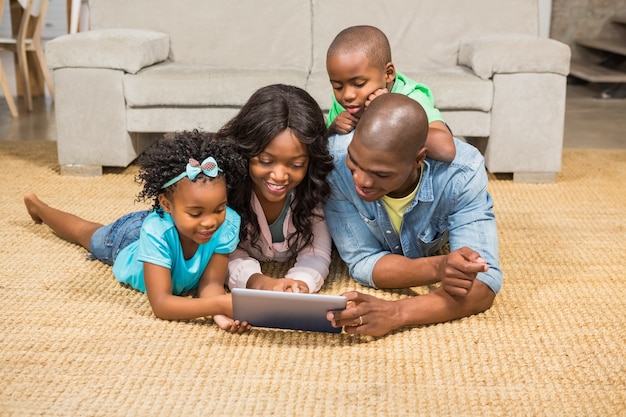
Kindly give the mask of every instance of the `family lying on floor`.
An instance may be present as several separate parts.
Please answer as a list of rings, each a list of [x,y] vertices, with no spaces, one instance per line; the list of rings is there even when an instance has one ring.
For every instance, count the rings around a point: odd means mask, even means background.
[[[247,332],[252,326],[233,319],[232,300],[224,286],[304,293],[318,292],[328,276],[333,242],[353,278],[362,285],[380,289],[401,288],[440,284],[428,294],[391,301],[353,291],[346,293],[348,309],[328,312],[327,320],[347,333],[382,336],[398,328],[449,321],[489,310],[503,282],[498,259],[498,236],[483,158],[477,149],[454,138],[435,105],[429,88],[397,73],[391,59],[391,48],[384,33],[372,26],[352,26],[339,33],[327,51],[327,68],[334,95],[327,121],[316,101],[301,88],[279,84],[257,90],[234,118],[215,134],[191,130],[160,139],[139,157],[137,179],[144,185],[137,198],[152,204],[153,209],[129,214],[106,226],[49,206],[30,192],[23,199],[33,221],[46,224],[62,238],[81,245],[90,252],[89,256],[111,265],[117,280],[147,294],[154,316],[171,321],[211,316],[220,328],[233,333]],[[285,262],[295,258],[295,263],[282,278],[263,275],[260,262]],[[193,290],[196,297],[183,296]]]

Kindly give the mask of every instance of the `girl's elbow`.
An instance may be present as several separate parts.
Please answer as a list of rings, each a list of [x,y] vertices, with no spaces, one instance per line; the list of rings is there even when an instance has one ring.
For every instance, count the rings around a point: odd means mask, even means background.
[[[150,302],[152,311],[155,317],[162,320],[171,321],[179,319],[173,315],[170,309],[166,308],[162,303]]]
[[[155,317],[161,320],[171,321],[176,319],[171,317],[171,315],[164,311],[158,310],[160,309],[154,309],[153,307],[153,313]]]

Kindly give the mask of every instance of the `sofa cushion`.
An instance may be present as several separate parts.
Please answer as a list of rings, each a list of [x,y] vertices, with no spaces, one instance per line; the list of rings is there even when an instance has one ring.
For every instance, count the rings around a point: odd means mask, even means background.
[[[311,59],[311,0],[274,0],[263,2],[256,0],[187,0],[183,1],[161,0],[89,0],[91,30],[114,28],[152,29],[167,33],[170,38],[170,59],[191,64],[247,68],[291,68],[309,70]]]
[[[242,106],[256,90],[266,85],[280,83],[293,85],[304,88],[307,75],[305,71],[282,69],[270,69],[248,68],[244,69],[228,68],[216,68],[200,65],[192,65],[169,61],[145,69],[136,74],[126,74],[123,80],[126,102],[129,107],[168,106]]]
[[[161,32],[146,30],[122,29],[105,29],[98,31],[89,31],[60,36],[47,42],[45,47],[47,64],[52,69],[73,67],[117,69],[131,73],[135,73],[143,67],[166,60],[169,53],[169,38],[167,34]]]
[[[459,64],[469,66],[480,78],[489,79],[496,73],[555,73],[561,75],[567,75],[569,71],[571,53],[569,46],[552,39],[547,39],[529,35],[496,33],[471,36],[461,42],[458,59]]]
[[[458,66],[456,67],[444,68],[434,71],[410,71],[405,73],[405,75],[415,80],[428,86],[433,93],[436,107],[442,110],[476,110],[488,112],[492,109],[493,99],[493,83],[489,80],[483,80],[472,73],[467,67]]]

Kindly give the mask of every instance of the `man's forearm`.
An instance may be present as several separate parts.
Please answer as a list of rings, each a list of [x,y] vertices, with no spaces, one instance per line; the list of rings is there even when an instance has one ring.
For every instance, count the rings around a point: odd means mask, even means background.
[[[475,281],[471,290],[466,296],[460,297],[455,297],[450,295],[443,289],[439,288],[427,294],[395,301],[399,303],[401,320],[403,326],[411,326],[432,324],[445,322],[458,319],[483,312],[491,307],[496,294],[486,285],[479,281]]]
[[[401,255],[390,254],[382,257],[376,264],[372,272],[374,284],[379,288],[405,288],[432,284],[440,281],[439,274],[439,265],[444,256],[434,256],[415,259],[411,259]]]

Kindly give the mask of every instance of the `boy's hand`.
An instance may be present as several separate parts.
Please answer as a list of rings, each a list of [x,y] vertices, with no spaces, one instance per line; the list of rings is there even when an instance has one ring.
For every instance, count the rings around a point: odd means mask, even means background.
[[[213,318],[214,322],[222,329],[231,333],[240,334],[244,333],[250,330],[251,326],[246,322],[241,323],[237,320],[234,320],[227,316],[223,315],[214,315]]]
[[[439,273],[441,277],[441,284],[444,290],[452,296],[465,296],[470,290],[479,272],[486,272],[489,268],[484,259],[476,252],[467,247],[463,247],[452,252],[445,256],[440,265]]]
[[[331,128],[335,133],[342,134],[346,134],[354,130],[358,122],[359,118],[351,114],[347,111],[344,111],[339,114],[331,124]]]
[[[389,93],[389,92],[387,88],[379,88],[371,94],[368,97],[365,103],[365,107],[367,108],[375,98],[381,95]]]

